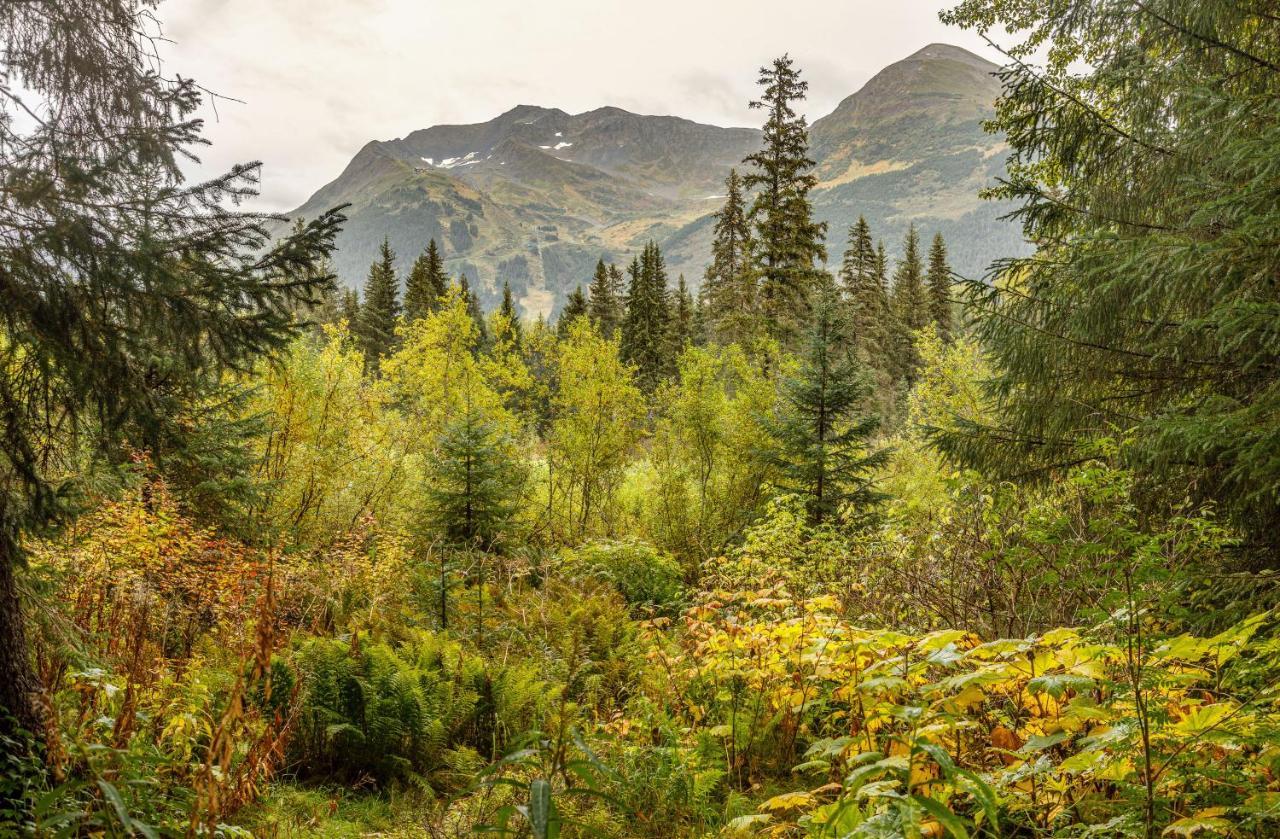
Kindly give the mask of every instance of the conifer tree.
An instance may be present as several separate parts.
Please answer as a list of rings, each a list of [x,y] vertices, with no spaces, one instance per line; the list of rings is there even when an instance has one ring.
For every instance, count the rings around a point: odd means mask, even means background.
[[[341,304],[338,285],[330,260],[326,257],[307,270],[307,279],[313,277],[317,279],[318,283],[313,299],[299,299],[293,303],[293,314],[296,320],[319,332],[322,325],[336,322],[341,316]],[[291,229],[292,235],[297,236],[305,232],[306,226],[303,218],[296,218]]]
[[[404,311],[406,321],[411,322],[425,317],[428,313],[438,310],[448,287],[448,278],[440,255],[435,240],[431,239],[423,253],[415,260],[405,286]]]
[[[349,333],[353,335],[359,330],[360,307],[359,294],[355,289],[345,288],[342,292],[340,302],[340,316],[347,322]]]
[[[794,105],[805,98],[807,86],[787,54],[761,70],[758,82],[764,90],[760,99],[749,103],[752,108],[764,110],[768,116],[763,128],[763,149],[743,160],[754,168],[743,179],[744,188],[757,190],[749,215],[755,229],[755,261],[758,278],[759,311],[774,336],[786,341],[798,335],[809,295],[822,278],[816,263],[826,258],[824,242],[825,224],[814,221],[809,194],[818,181],[810,171],[815,163],[808,156],[808,136],[805,118],[795,112]]]
[[[947,261],[947,255],[945,243],[941,233],[937,233],[933,239],[929,255],[927,274],[927,287],[930,300],[930,315],[940,337],[945,341],[949,341],[953,334],[953,317],[950,297],[951,279],[951,271]]]
[[[313,306],[307,306],[307,321],[319,332],[321,326],[338,322],[343,316],[343,290],[339,289],[338,282],[331,265],[327,261],[316,269],[330,279],[319,292],[319,301]]]
[[[611,339],[616,335],[621,325],[622,317],[622,289],[620,285],[620,276],[613,266],[606,266],[602,258],[597,264],[589,289],[589,314],[592,324],[603,337]]]
[[[465,302],[467,310],[475,326],[478,338],[477,343],[477,349],[482,350],[488,346],[490,337],[481,306],[477,294],[471,291],[469,281],[465,274],[460,274],[458,278],[458,286]]]
[[[879,361],[886,348],[889,317],[888,293],[878,269],[878,255],[873,244],[869,225],[861,215],[858,220],[849,230],[847,247],[843,258],[840,276],[843,294],[850,311],[850,328],[853,341],[865,361]]]
[[[513,443],[496,423],[469,400],[458,415],[447,422],[436,441],[437,456],[433,459],[429,490],[430,512],[433,523],[455,546],[492,551],[517,510],[517,500],[524,477],[512,456]]]
[[[565,339],[574,321],[582,317],[589,317],[589,309],[587,300],[580,285],[568,297],[557,321],[556,329],[558,338]]]
[[[712,247],[712,262],[706,270],[701,293],[709,338],[719,343],[741,341],[756,328],[754,312],[756,294],[751,229],[740,178],[736,170],[732,170],[726,180],[726,198],[724,206],[717,214]]]
[[[703,297],[701,293],[693,297],[693,317],[692,342],[694,346],[703,346],[707,344],[709,327],[706,315],[706,307],[703,301]]]
[[[844,307],[837,293],[829,289],[816,295],[799,372],[782,382],[782,409],[767,426],[775,447],[770,457],[781,472],[780,486],[803,496],[810,523],[818,526],[843,514],[853,523],[864,519],[883,496],[872,488],[873,472],[886,461],[888,450],[871,451],[869,439],[879,426],[879,418],[860,414],[870,392],[865,373],[847,349],[850,339]]]
[[[1140,484],[1169,489],[1162,503],[1209,500],[1245,533],[1245,541],[1271,568],[1280,563],[1280,320],[1277,177],[1280,143],[1274,104],[1280,100],[1280,44],[1275,3],[1080,0],[1065,14],[1046,5],[987,1],[958,4],[946,21],[982,31],[1019,33],[1024,41],[1007,47],[1011,56],[1044,56],[1038,67],[1017,59],[1001,74],[1003,88],[995,121],[1010,145],[1009,174],[992,196],[1016,204],[1026,240],[1040,245],[1036,254],[999,264],[1000,282],[967,281],[964,294],[978,334],[997,371],[990,385],[996,412],[989,428],[966,424],[938,438],[950,454],[995,476],[1054,478],[1067,466],[1096,458],[1100,436],[1119,441],[1117,460],[1135,468]]]
[[[918,233],[912,224],[905,238],[903,254],[895,269],[891,303],[895,333],[893,343],[898,375],[910,382],[914,381],[919,365],[915,333],[929,324],[931,320],[931,303],[924,279],[924,270],[919,251]]]
[[[520,347],[523,334],[521,321],[516,309],[509,282],[504,279],[503,286],[503,294],[499,312],[508,321],[516,348]]]
[[[875,276],[880,286],[886,290],[886,296],[887,298],[889,285],[888,264],[888,259],[885,245],[882,239],[877,241],[875,264]]]
[[[692,295],[689,291],[683,274],[678,277],[677,288],[674,295],[669,331],[671,359],[668,363],[668,369],[674,370],[679,357],[683,350],[694,342],[696,326],[695,319],[695,309]]]
[[[551,398],[557,387],[557,374],[556,353],[559,337],[556,331],[549,325],[543,312],[539,311],[537,317],[528,328],[521,347],[524,365],[534,381],[529,398],[533,415],[533,429],[540,437],[545,438],[553,418]]]
[[[631,278],[622,333],[622,357],[624,361],[635,366],[637,383],[645,393],[652,394],[660,382],[673,371],[670,349],[670,301],[664,260],[656,243],[650,241],[629,270]]]
[[[359,337],[367,369],[377,372],[382,359],[391,353],[396,343],[395,328],[400,312],[398,297],[398,283],[394,264],[395,254],[390,248],[388,239],[384,238],[377,260],[371,265],[360,308]]]
[[[6,770],[25,765],[15,726],[43,742],[41,689],[27,644],[21,598],[24,537],[68,520],[80,487],[71,465],[82,456],[108,467],[130,451],[154,451],[158,439],[177,446],[192,432],[185,409],[231,372],[250,370],[263,355],[280,350],[298,333],[297,310],[314,303],[331,278],[320,271],[343,217],[334,210],[273,242],[264,215],[237,211],[227,197],[253,195],[257,168],[243,165],[200,184],[185,179],[180,163],[201,150],[202,87],[179,74],[158,72],[153,51],[154,4],[107,0],[7,3],[0,14],[0,178],[0,265],[3,335],[0,339],[0,628],[0,726]],[[4,779],[6,814],[27,820],[23,780]]]

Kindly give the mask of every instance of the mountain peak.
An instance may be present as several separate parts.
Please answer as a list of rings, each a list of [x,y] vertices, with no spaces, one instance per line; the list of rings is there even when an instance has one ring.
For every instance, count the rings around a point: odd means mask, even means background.
[[[559,109],[527,104],[520,104],[501,114],[490,122],[532,122],[549,115],[568,116],[565,112]]]
[[[616,106],[602,106],[578,115],[579,116],[636,116],[631,112]]]
[[[483,123],[427,126],[401,139],[369,143],[338,177],[293,214],[307,217],[341,203],[351,205],[331,263],[346,285],[359,285],[385,236],[397,252],[412,256],[433,238],[444,249],[450,272],[464,272],[486,306],[496,304],[503,282],[509,282],[523,312],[552,315],[573,287],[589,278],[599,258],[623,260],[651,239],[661,244],[671,273],[698,278],[709,260],[715,209],[720,209],[725,175],[761,145],[758,129],[709,126],[677,116],[644,115],[611,105],[578,113],[522,103]],[[815,212],[832,233],[832,258],[838,261],[840,234],[862,214],[887,241],[900,241],[908,223],[945,235],[955,264],[962,273],[978,273],[993,256],[1017,251],[1018,230],[995,220],[1000,210],[978,203],[976,192],[1004,170],[999,139],[982,131],[1000,89],[994,65],[959,47],[935,42],[888,67],[810,128],[811,151],[821,183],[814,193]]]
[[[990,110],[999,93],[1000,83],[994,74],[998,66],[960,47],[942,43],[931,43],[909,56],[886,67],[874,76],[859,90],[842,101],[832,113],[814,123],[811,134],[816,146],[848,139],[848,132],[903,119],[909,112],[927,110],[934,119],[942,115],[945,121],[956,118],[977,123]]]
[[[939,42],[929,44],[907,57],[904,61],[943,60],[959,61],[974,67],[990,71],[998,69],[997,65],[963,48],[953,45]]]

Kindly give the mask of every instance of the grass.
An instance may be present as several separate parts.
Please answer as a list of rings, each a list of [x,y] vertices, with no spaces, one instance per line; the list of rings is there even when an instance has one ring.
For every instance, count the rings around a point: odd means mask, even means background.
[[[260,803],[235,819],[256,836],[271,839],[343,839],[372,836],[395,837],[419,837],[423,835],[429,798],[422,794],[398,792],[378,794],[337,787],[315,788],[286,783],[273,785]]]

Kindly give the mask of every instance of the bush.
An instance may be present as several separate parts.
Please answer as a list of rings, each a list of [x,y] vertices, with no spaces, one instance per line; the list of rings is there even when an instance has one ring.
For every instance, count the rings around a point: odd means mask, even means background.
[[[616,588],[634,612],[673,616],[679,613],[686,602],[687,595],[679,565],[673,558],[648,544],[637,540],[589,543],[564,554],[564,568],[570,576],[586,576],[608,582]]]
[[[442,637],[421,631],[410,642],[393,647],[383,643],[356,644],[332,639],[310,639],[299,648],[294,659],[303,676],[297,732],[291,746],[298,773],[308,777],[328,777],[349,781],[370,780],[379,785],[397,782],[426,783],[425,773],[448,766],[447,753],[458,746],[472,746],[487,755],[503,746],[507,732],[527,730],[540,720],[542,688],[528,667],[492,665]]]

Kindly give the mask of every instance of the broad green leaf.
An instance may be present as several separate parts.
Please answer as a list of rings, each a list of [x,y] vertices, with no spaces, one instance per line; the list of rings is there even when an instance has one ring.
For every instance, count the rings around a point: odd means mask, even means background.
[[[968,839],[969,834],[963,820],[942,803],[934,799],[916,794],[912,794],[912,799],[944,827],[950,835],[956,839]]]
[[[1167,826],[1161,833],[1165,836],[1173,836],[1190,837],[1204,833],[1227,833],[1231,827],[1231,822],[1221,816],[1226,812],[1226,808],[1216,807],[1201,811],[1188,817],[1177,820]]]

